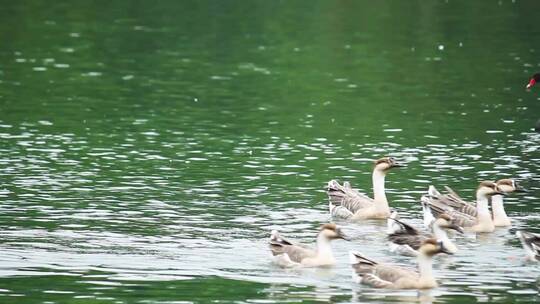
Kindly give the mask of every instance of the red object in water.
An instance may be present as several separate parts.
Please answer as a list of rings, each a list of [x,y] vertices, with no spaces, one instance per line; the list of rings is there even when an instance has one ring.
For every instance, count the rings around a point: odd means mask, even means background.
[[[540,82],[540,73],[535,73],[537,74],[534,74],[532,78],[530,80],[526,87],[526,89],[530,89],[531,87],[535,85],[536,82]]]

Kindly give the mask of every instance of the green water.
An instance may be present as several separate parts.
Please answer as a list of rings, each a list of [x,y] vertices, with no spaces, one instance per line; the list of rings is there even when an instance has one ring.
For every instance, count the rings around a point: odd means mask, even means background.
[[[5,1],[0,10],[0,215],[0,303],[278,303],[317,302],[526,303],[539,301],[538,264],[524,262],[524,252],[513,235],[517,228],[540,233],[540,136],[531,129],[540,115],[540,89],[523,90],[531,74],[540,71],[539,1],[155,1],[75,1],[71,2]],[[381,261],[414,266],[413,260],[388,253],[383,224],[372,222],[364,224],[340,223],[352,242],[335,241],[336,266],[330,269],[283,270],[272,264],[266,241],[272,228],[300,242],[312,243],[319,224],[330,221],[324,186],[329,179],[349,180],[357,187],[369,193],[371,160],[391,154],[409,166],[386,177],[390,204],[414,225],[421,225],[419,198],[430,185],[449,185],[471,200],[477,181],[516,177],[530,192],[505,199],[514,227],[483,236],[466,235],[456,239],[460,250],[455,256],[436,258],[435,270],[441,287],[428,291],[381,291],[358,285],[351,280],[347,252],[353,249]]]

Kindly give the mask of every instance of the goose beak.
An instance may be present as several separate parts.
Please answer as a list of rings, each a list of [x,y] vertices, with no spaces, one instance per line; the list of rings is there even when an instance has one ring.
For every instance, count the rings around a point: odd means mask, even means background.
[[[497,187],[496,186],[495,191],[492,195],[492,196],[497,195],[507,196],[506,195],[506,193],[502,191],[500,187]]]
[[[346,241],[350,241],[350,238],[344,234],[340,229],[337,233],[337,238],[342,239]]]
[[[530,89],[531,87],[535,85],[536,81],[533,77],[528,84],[527,83],[526,89]]]
[[[392,164],[392,168],[399,168],[406,167],[406,165],[402,163],[394,162],[396,163]]]
[[[461,234],[465,233],[464,232],[463,228],[462,227],[455,224],[452,224],[448,226],[448,228],[456,231],[460,233]]]
[[[453,255],[453,252],[448,251],[448,249],[444,247],[445,246],[441,243],[440,242],[440,247],[439,252],[444,253],[449,255]]]
[[[517,184],[515,186],[515,190],[513,191],[518,192],[528,192],[528,190],[524,188]]]

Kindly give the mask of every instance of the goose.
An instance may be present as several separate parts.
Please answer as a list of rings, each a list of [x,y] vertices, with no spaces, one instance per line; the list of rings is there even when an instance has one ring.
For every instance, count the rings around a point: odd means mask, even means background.
[[[301,244],[296,244],[282,237],[276,229],[272,231],[269,243],[270,245],[270,249],[275,259],[276,264],[283,267],[309,267],[330,266],[335,264],[335,260],[330,243],[333,239],[346,239],[340,228],[332,223],[321,225],[316,241],[316,249],[313,249]]]
[[[540,261],[540,234],[533,233],[524,231],[516,231],[516,235],[520,240],[527,254],[527,258],[532,261]]]
[[[444,186],[448,192],[446,200],[440,201],[443,203],[462,213],[475,217],[477,216],[477,210],[475,205],[464,200],[454,191],[450,187]],[[503,195],[498,194],[491,196],[492,216],[495,227],[511,226],[511,223],[505,211],[503,203]],[[508,194],[514,192],[526,192],[514,179],[499,179],[496,183],[499,190],[505,194]]]
[[[377,288],[402,289],[426,289],[438,287],[438,285],[432,273],[432,257],[439,253],[453,254],[444,247],[442,242],[435,239],[428,239],[423,242],[418,251],[418,272],[412,269],[390,265],[380,264],[363,256],[362,253],[350,251],[349,255],[353,270],[353,275],[357,283],[362,283]]]
[[[352,188],[347,181],[342,186],[335,180],[331,180],[327,186],[327,193],[329,200],[329,207],[331,215],[337,218],[357,220],[366,219],[376,219],[387,218],[390,214],[390,208],[385,193],[385,176],[390,169],[404,166],[399,163],[392,157],[385,157],[375,161],[372,176],[374,198],[372,199]]]
[[[418,256],[419,252],[418,251],[423,241],[430,238],[435,238],[441,241],[446,249],[451,253],[455,253],[458,251],[457,246],[449,239],[445,229],[451,229],[463,234],[463,228],[453,223],[451,217],[446,214],[440,214],[436,220],[432,222],[431,227],[432,233],[428,233],[422,232],[408,224],[396,219],[391,216],[388,220],[396,223],[399,227],[399,228],[391,232],[387,237],[391,244],[391,251],[404,255],[411,256]],[[388,223],[389,227],[392,224]]]
[[[449,206],[453,203],[451,202],[453,199],[451,195],[443,195],[432,186],[430,186],[427,195],[422,196],[421,200],[424,213],[424,224],[439,214],[445,213],[454,219],[454,223],[468,230],[479,233],[493,232],[495,228],[488,206],[488,198],[497,194],[503,194],[494,182],[486,181],[482,181],[479,185],[476,191],[477,202],[476,207],[477,215],[473,216],[456,210]]]
[[[533,86],[538,82],[540,82],[540,73],[535,73],[529,81],[530,82],[526,85],[526,89],[529,89]]]

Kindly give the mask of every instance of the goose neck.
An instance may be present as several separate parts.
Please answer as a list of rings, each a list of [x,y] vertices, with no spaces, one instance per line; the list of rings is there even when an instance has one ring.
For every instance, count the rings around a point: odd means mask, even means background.
[[[385,179],[386,173],[383,171],[375,169],[373,172],[372,177],[373,188],[374,196],[374,201],[378,203],[381,203],[388,204],[388,202],[385,193]]]
[[[333,259],[333,255],[331,246],[330,241],[328,238],[321,233],[320,232],[317,238],[316,247],[317,254],[319,257],[323,257]]]
[[[433,230],[433,234],[435,238],[444,242],[449,241],[448,236],[445,230],[438,225],[439,224],[434,223],[432,228]]]
[[[484,195],[477,195],[477,209],[478,215],[484,215],[488,214],[489,216],[488,200],[486,196]]]
[[[431,281],[433,280],[432,267],[432,258],[424,254],[420,254],[418,258],[419,273],[420,277],[420,281]]]
[[[496,195],[492,197],[491,205],[492,204],[493,217],[494,221],[507,221],[508,217],[506,213],[504,208],[503,197],[502,195]]]

